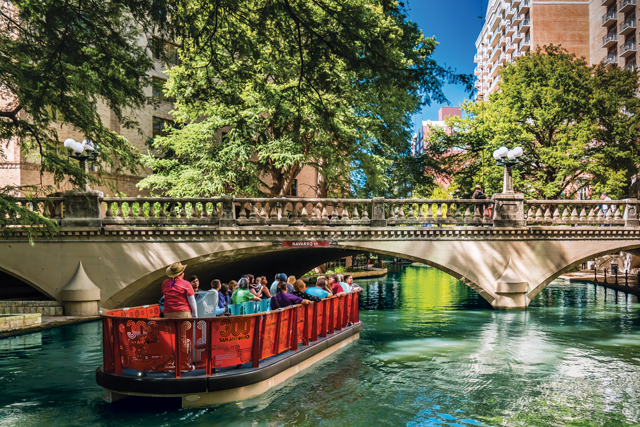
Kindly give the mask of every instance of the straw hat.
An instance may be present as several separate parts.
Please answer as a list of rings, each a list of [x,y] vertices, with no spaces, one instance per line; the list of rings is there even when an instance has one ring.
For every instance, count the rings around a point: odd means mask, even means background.
[[[171,264],[166,270],[166,275],[171,278],[177,277],[178,276],[183,273],[187,266],[188,265],[183,265],[179,262],[178,262]]]

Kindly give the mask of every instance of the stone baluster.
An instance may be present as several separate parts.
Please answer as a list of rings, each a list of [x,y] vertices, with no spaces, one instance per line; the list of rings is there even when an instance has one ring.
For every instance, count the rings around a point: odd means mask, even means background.
[[[463,223],[462,216],[460,209],[461,208],[460,204],[457,203],[454,205],[451,206],[455,206],[455,220],[456,224],[461,224]]]
[[[395,220],[395,208],[393,203],[389,203],[388,206],[388,215],[387,220]]]
[[[156,218],[155,207],[155,202],[151,201],[149,201],[149,214],[148,218],[150,219],[154,219]]]
[[[133,204],[133,202],[126,202],[127,206],[127,212],[126,219],[134,219]]]
[[[569,211],[571,207],[570,205],[565,205],[562,212],[561,219],[563,223],[569,220]]]
[[[618,220],[621,219],[620,209],[621,205],[616,204],[614,208],[614,220]]]
[[[307,204],[309,203],[303,202],[302,204],[302,208],[300,216],[303,221],[309,219],[309,215],[307,209]]]
[[[240,204],[239,215],[238,219],[245,220],[247,219],[246,208],[247,205],[249,205],[249,203],[243,202],[241,200]]]
[[[582,221],[586,221],[587,219],[587,217],[586,206],[582,205],[584,206],[581,206],[581,212],[580,210],[579,220]]]
[[[579,219],[577,210],[576,205],[573,205],[572,208],[571,215],[570,219],[572,220],[570,221],[575,221]]]
[[[112,217],[113,219],[112,204],[111,202],[105,202],[106,207],[105,208],[105,218],[111,219]]]
[[[443,216],[442,204],[441,203],[437,203],[437,210],[436,217],[438,220],[442,220]]]
[[[553,210],[552,221],[555,223],[559,222],[560,218],[560,205],[551,205],[551,209]]]
[[[399,220],[403,220],[405,219],[404,208],[404,203],[400,203],[399,206],[398,214],[398,218]]]

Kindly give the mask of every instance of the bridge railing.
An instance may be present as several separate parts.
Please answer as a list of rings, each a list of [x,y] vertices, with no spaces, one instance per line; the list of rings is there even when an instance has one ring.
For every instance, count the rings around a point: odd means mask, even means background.
[[[455,225],[492,225],[491,210],[495,202],[491,200],[457,199],[385,199],[386,225],[411,225],[432,224]]]
[[[363,199],[278,198],[244,198],[225,196],[217,198],[117,197],[100,197],[88,193],[82,196],[31,198],[18,198],[17,203],[48,218],[61,222],[63,227],[93,227],[118,225],[131,226],[203,226],[222,227],[275,225],[298,226],[360,226],[379,227],[405,225],[510,226],[539,225],[547,226],[608,225],[638,227],[638,199],[602,201],[560,200],[529,200],[413,199],[387,199],[383,198]],[[509,225],[495,216],[494,212],[511,215],[515,213],[516,221]],[[19,218],[5,218],[10,227],[20,228]]]
[[[63,213],[63,207],[64,197],[37,197],[33,198],[27,197],[18,197],[16,200],[16,204],[32,212],[34,212],[46,218],[54,220],[61,220]],[[18,226],[20,224],[19,217],[15,217],[11,218],[6,218],[7,223],[10,225],[14,225]]]
[[[637,220],[637,201],[610,201],[550,200],[525,200],[526,225],[614,225],[625,226],[625,219]]]
[[[352,292],[342,296],[336,296],[324,299],[320,302],[307,305],[298,305],[272,311],[247,315],[189,319],[174,319],[160,318],[160,308],[156,305],[110,311],[102,316],[103,328],[103,371],[116,375],[144,375],[155,372],[173,372],[176,379],[180,377],[182,371],[204,370],[203,374],[211,376],[213,369],[231,367],[251,362],[253,367],[259,367],[260,361],[288,350],[297,351],[300,345],[307,345],[359,322],[358,292]]]
[[[107,225],[218,225],[223,214],[222,209],[222,198],[181,198],[155,197],[126,197],[122,198],[116,197],[108,197],[101,200],[104,211],[102,223]]]

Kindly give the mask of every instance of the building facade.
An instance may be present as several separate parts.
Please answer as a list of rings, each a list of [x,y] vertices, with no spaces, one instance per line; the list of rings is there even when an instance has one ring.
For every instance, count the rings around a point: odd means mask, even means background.
[[[590,61],[593,51],[594,37],[600,37],[602,29],[598,27],[598,34],[594,33],[594,21],[592,10],[597,13],[595,5],[606,4],[607,0],[566,0],[558,1],[536,0],[490,0],[484,25],[476,42],[477,52],[473,60],[477,63],[474,73],[477,79],[476,84],[477,91],[476,99],[484,98],[500,89],[500,80],[499,71],[509,62],[513,62],[516,58],[537,47],[548,45],[560,45],[571,53]],[[631,2],[635,5],[635,0],[619,0]]]

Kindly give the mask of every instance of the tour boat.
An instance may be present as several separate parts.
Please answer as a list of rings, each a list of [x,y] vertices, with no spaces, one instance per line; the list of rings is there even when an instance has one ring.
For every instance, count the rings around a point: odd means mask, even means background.
[[[161,317],[161,308],[158,304],[145,306],[110,310],[102,313],[103,331],[103,365],[96,370],[97,383],[103,388],[103,396],[106,401],[113,402],[129,396],[170,397],[180,398],[183,407],[220,404],[254,397],[282,383],[297,373],[320,362],[331,354],[358,339],[363,324],[359,321],[358,290],[342,296],[335,296],[307,305],[297,305],[272,311],[265,302],[251,302],[229,307],[236,315],[224,314],[216,316],[214,292],[200,292],[198,299],[198,319],[168,319]]]

